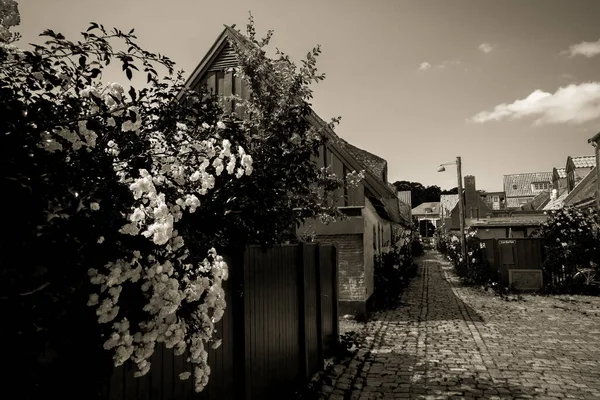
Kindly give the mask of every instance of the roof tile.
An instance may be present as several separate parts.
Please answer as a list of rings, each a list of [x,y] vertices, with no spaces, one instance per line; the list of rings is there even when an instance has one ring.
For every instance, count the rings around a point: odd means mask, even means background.
[[[596,163],[595,157],[596,156],[593,155],[589,156],[581,156],[571,157],[572,160],[575,167],[576,168],[589,168],[594,167]]]
[[[529,196],[533,197],[537,194],[531,189],[531,184],[535,182],[552,182],[552,172],[540,172],[538,173],[527,173],[504,175],[504,190],[507,197]],[[513,187],[516,186],[516,189]]]
[[[439,214],[439,210],[440,202],[425,202],[412,209],[412,214],[414,215],[435,214]],[[431,209],[431,212],[427,212],[427,209]]]
[[[561,178],[565,178],[567,177],[566,168],[556,168],[557,173],[560,179]]]

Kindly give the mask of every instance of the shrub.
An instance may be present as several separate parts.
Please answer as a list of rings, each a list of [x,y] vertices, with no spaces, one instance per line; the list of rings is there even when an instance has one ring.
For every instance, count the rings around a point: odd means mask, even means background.
[[[408,284],[411,278],[415,276],[417,268],[413,261],[413,257],[411,251],[411,231],[405,231],[400,239],[393,245],[385,248],[375,261],[374,281],[375,287],[375,307],[379,309],[391,308],[397,305],[398,299],[403,290]]]
[[[421,238],[417,236],[418,237],[413,237],[411,244],[411,248],[412,256],[415,257],[419,257],[423,255],[424,253],[424,248],[423,243]]]
[[[543,268],[547,276],[551,278],[547,280],[547,288],[556,292],[585,293],[597,292],[600,279],[600,217],[597,210],[591,208],[580,210],[570,207],[550,212],[549,219],[532,235],[544,239],[544,259]]]
[[[482,246],[481,239],[476,236],[477,231],[474,229],[469,229],[466,236],[466,241],[467,259],[463,260],[461,253],[460,239],[457,235],[453,234],[436,233],[436,248],[453,263],[458,276],[462,278],[465,283],[478,284],[486,286],[495,285],[498,281],[498,273],[490,264],[487,258],[485,251]]]

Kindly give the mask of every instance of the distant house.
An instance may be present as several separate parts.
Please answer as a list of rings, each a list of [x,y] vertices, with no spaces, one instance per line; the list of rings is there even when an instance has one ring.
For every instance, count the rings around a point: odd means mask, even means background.
[[[501,191],[496,192],[492,192],[480,191],[480,196],[485,202],[492,210],[500,210],[506,208],[506,196],[505,192]]]
[[[550,191],[552,180],[552,172],[540,172],[536,173],[525,173],[504,175],[504,191],[506,194],[506,199],[507,209],[518,209],[532,200],[539,194],[546,191]]]
[[[464,188],[462,196],[464,207],[465,219],[476,218],[482,218],[492,215],[492,208],[481,198],[480,194],[476,189],[476,181],[474,176],[469,175],[464,177]],[[449,211],[444,210],[444,225],[450,230],[459,229],[460,224],[459,209],[459,195],[443,195],[441,201],[445,208],[448,207]]]
[[[479,238],[503,238],[524,237],[530,234],[542,224],[548,217],[540,210],[494,210],[481,198],[481,194],[476,189],[475,177],[471,176],[465,176],[464,181],[464,192],[462,197],[465,207],[465,228],[473,227],[477,228]],[[448,204],[449,207],[453,206],[447,218],[444,219],[444,225],[446,229],[457,232],[460,228],[459,206],[458,205],[459,198],[457,194],[456,197],[444,197],[440,200],[443,205]]]
[[[433,228],[437,228],[441,224],[440,219],[440,202],[426,202],[419,205],[411,210],[412,217],[419,227],[419,230],[422,236],[428,237],[433,235],[433,229],[430,230],[429,223],[433,224]]]
[[[554,168],[553,175],[553,188],[556,192],[551,193],[549,202],[542,208],[547,211],[560,209],[567,206],[586,207],[594,204],[594,200],[595,190],[594,185],[597,180],[597,176],[589,176],[594,169],[596,161],[595,156],[568,156],[565,169],[560,169]]]
[[[576,156],[578,157],[569,156],[566,163],[567,189],[569,192],[573,190],[578,183],[588,175],[591,170],[595,165],[595,158],[594,154],[589,156]]]
[[[340,189],[335,195],[337,207],[348,217],[344,220],[326,225],[316,221],[308,221],[296,231],[299,236],[308,233],[314,234],[318,242],[337,245],[339,268],[339,295],[340,313],[365,313],[374,290],[374,261],[386,245],[396,240],[402,230],[411,225],[410,206],[402,202],[396,188],[387,181],[387,163],[384,159],[350,144],[338,136],[312,109],[306,120],[322,133],[327,142],[321,146],[316,163],[322,167],[329,167],[331,171],[341,177],[352,171],[365,171],[365,178],[356,188]],[[250,90],[242,80],[234,76],[233,69],[238,66],[237,56],[233,49],[232,42],[246,50],[254,46],[246,37],[233,28],[226,26],[206,55],[192,73],[186,84],[187,89],[198,90],[203,87],[225,99],[234,94],[247,99]],[[245,111],[232,100],[223,100],[225,108],[243,116]]]

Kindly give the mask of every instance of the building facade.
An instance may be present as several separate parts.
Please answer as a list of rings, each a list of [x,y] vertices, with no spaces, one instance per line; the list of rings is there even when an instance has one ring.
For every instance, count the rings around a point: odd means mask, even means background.
[[[536,173],[525,173],[504,175],[503,185],[506,196],[506,209],[517,209],[533,200],[539,194],[543,192],[550,192],[552,183],[552,172],[540,172]]]

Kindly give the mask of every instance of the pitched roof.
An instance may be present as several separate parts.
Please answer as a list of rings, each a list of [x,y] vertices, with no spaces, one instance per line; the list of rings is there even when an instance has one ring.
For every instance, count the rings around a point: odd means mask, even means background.
[[[576,206],[581,204],[579,203],[587,203],[590,199],[594,200],[597,188],[597,175],[595,172],[595,166],[586,177],[582,179],[564,199],[564,206]]]
[[[405,224],[410,225],[412,222],[412,218],[411,209],[409,205],[400,200],[398,200],[398,205],[400,212],[400,214]]]
[[[408,191],[398,191],[397,193],[397,197],[404,203],[410,206],[412,210],[412,203],[411,192],[410,190]]]
[[[507,197],[532,196],[532,197],[536,195],[531,188],[531,184],[535,182],[552,182],[552,172],[539,172],[537,173],[527,173],[504,175],[504,190]]]
[[[447,195],[441,195],[440,198],[440,213],[442,208],[445,216],[449,215],[452,211],[457,205],[459,201],[459,195],[457,194],[451,194]]]
[[[515,197],[509,198],[508,196],[506,199],[506,207],[509,208],[519,208],[525,204],[533,200],[534,196],[532,194],[531,196]],[[523,199],[527,201],[525,203],[521,203],[520,200],[524,200]]]
[[[365,150],[359,148],[355,146],[340,138],[340,144],[344,147],[356,158],[376,176],[387,184],[387,179],[385,176],[385,172],[387,168],[387,161],[380,157]]]
[[[543,210],[557,210],[562,208],[564,203],[564,199],[568,196],[568,192],[565,190],[562,194],[555,199],[554,200],[550,200],[543,208]]]
[[[402,220],[395,191],[388,186],[388,182],[382,179],[381,166],[381,158],[349,144],[338,136],[329,125],[322,120],[312,109],[306,119],[317,128],[321,128],[324,136],[328,139],[332,151],[345,163],[350,167],[358,171],[365,170],[365,178],[363,182],[368,193],[375,196],[377,201],[383,203],[387,218],[397,223]],[[242,34],[231,27],[224,25],[224,29],[217,39],[187,80],[185,85],[186,89],[191,89],[197,85],[210,67],[225,49],[231,47],[232,43],[243,49],[248,50],[255,45]],[[184,97],[185,91],[178,93],[178,100]],[[369,161],[366,166],[357,155],[361,156],[362,160]]]
[[[557,174],[559,179],[565,178],[567,177],[566,168],[554,168]]]
[[[521,206],[521,210],[542,210],[545,205],[550,201],[550,191],[545,191],[540,193],[527,203]]]
[[[567,162],[568,165],[569,163],[569,159],[572,163],[574,168],[589,168],[594,167],[596,163],[595,160],[595,155],[589,155],[587,156],[569,156]]]
[[[412,215],[438,214],[439,214],[439,210],[440,202],[425,202],[412,209]],[[432,210],[429,213],[428,210]]]

